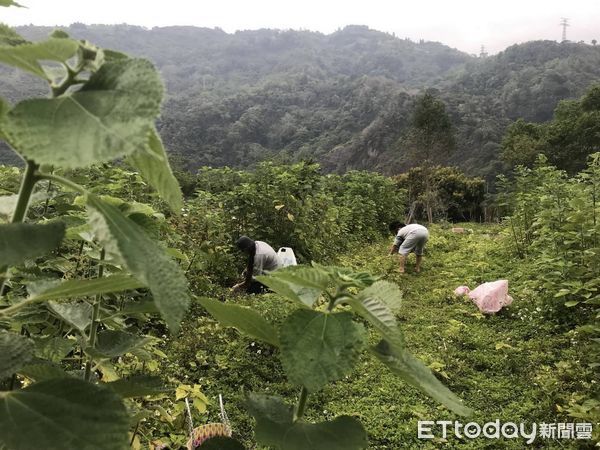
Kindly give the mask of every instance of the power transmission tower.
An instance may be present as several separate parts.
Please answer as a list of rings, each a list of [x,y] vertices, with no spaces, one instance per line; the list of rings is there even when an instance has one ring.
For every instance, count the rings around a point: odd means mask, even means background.
[[[485,46],[483,45],[482,44],[480,53],[479,57],[482,58],[484,58],[488,56],[488,54],[485,50]]]
[[[566,33],[566,29],[569,25],[570,26],[568,22],[570,20],[567,18],[561,18],[560,27],[561,25],[563,29],[562,34],[562,42],[568,41],[567,40]]]

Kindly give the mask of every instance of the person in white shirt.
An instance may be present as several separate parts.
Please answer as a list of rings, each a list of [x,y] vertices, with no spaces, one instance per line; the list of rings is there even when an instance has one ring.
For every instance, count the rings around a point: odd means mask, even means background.
[[[391,223],[389,226],[390,231],[395,235],[395,239],[390,251],[390,256],[396,253],[400,253],[400,263],[399,272],[404,274],[406,260],[409,253],[414,252],[416,256],[416,262],[415,271],[420,273],[422,259],[425,245],[429,237],[429,233],[426,227],[418,224],[411,224],[407,225],[397,221]]]
[[[280,260],[275,251],[270,245],[262,241],[255,241],[246,236],[241,236],[236,242],[237,248],[248,255],[248,261],[245,269],[242,275],[244,280],[236,285],[231,289],[235,292],[244,291],[254,294],[265,292],[266,287],[253,277],[259,275],[264,275],[279,268],[281,264]]]

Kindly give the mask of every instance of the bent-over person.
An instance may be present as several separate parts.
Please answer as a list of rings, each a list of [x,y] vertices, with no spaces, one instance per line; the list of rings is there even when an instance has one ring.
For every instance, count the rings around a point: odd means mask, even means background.
[[[425,226],[417,224],[411,224],[407,225],[398,221],[394,221],[389,226],[390,231],[395,235],[395,239],[390,251],[391,255],[396,253],[400,253],[400,263],[399,272],[404,274],[407,256],[413,251],[416,256],[416,262],[415,271],[420,273],[424,249],[429,237],[429,232]]]
[[[270,245],[262,241],[255,241],[246,236],[241,236],[236,242],[237,248],[248,255],[246,267],[242,275],[244,280],[232,287],[233,292],[245,291],[251,294],[256,294],[264,292],[267,288],[253,277],[260,275],[264,275],[279,268],[281,264],[276,252]]]

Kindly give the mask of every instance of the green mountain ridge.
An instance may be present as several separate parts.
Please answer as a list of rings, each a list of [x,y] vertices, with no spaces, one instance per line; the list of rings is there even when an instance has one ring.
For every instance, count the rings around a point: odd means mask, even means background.
[[[219,29],[184,27],[145,28],[126,25],[73,25],[62,28],[73,36],[134,55],[147,57],[155,63],[165,79],[168,95],[158,127],[168,149],[192,171],[203,165],[246,167],[266,158],[284,161],[311,159],[321,162],[325,170],[340,172],[350,169],[370,169],[390,174],[405,170],[415,164],[414,158],[407,158],[403,142],[416,94],[428,88],[445,102],[455,128],[457,145],[455,152],[439,156],[439,162],[458,165],[470,173],[490,176],[503,170],[499,157],[500,140],[508,124],[521,116],[529,121],[549,121],[556,104],[562,99],[579,97],[594,82],[600,79],[600,47],[583,44],[536,41],[511,46],[497,55],[480,59],[435,42],[414,42],[360,26],[350,26],[329,35],[307,31],[254,30],[229,34]],[[13,103],[27,95],[45,95],[46,86],[2,66],[0,70],[0,94]],[[28,26],[18,28],[19,33],[33,40],[43,39],[53,28]],[[5,152],[0,152],[0,160],[7,161]]]

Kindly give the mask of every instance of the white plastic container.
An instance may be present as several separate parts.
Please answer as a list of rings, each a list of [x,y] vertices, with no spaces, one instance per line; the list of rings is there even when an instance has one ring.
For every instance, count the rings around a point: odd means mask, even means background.
[[[282,267],[292,266],[297,264],[296,258],[292,248],[288,247],[282,247],[278,249],[277,255],[280,261]]]

